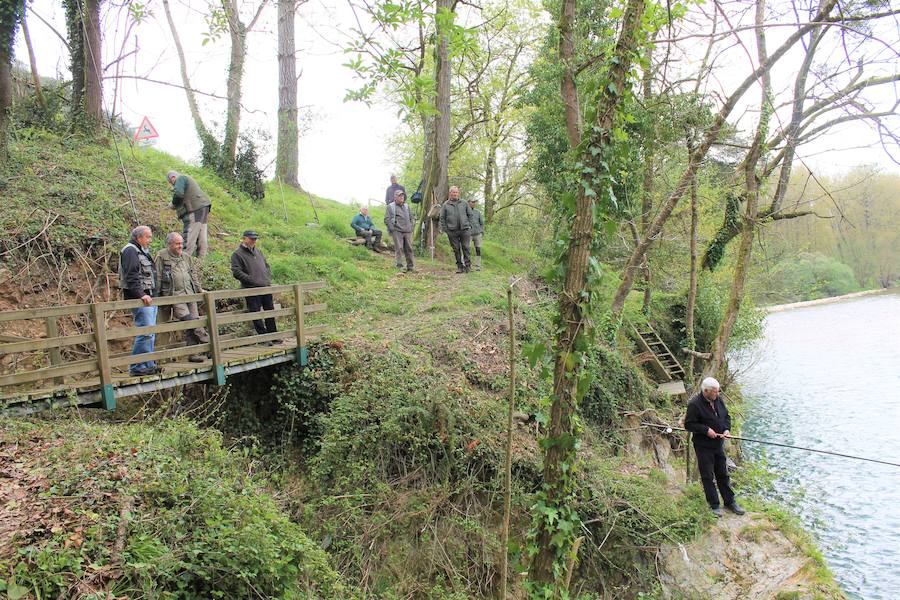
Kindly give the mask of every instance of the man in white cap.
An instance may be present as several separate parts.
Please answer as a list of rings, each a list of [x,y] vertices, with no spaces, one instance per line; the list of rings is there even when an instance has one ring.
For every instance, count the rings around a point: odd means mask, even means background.
[[[724,440],[730,436],[731,419],[727,409],[719,394],[720,388],[719,382],[710,376],[701,382],[700,392],[693,396],[688,404],[684,427],[691,432],[702,484],[708,504],[716,517],[723,517],[719,502],[719,492],[726,507],[736,515],[742,515],[746,512],[737,504],[728,473],[724,448]]]

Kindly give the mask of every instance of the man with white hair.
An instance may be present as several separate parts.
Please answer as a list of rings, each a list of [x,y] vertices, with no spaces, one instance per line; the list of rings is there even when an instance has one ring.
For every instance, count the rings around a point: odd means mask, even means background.
[[[132,230],[130,241],[121,250],[119,264],[119,284],[123,291],[123,295],[126,300],[142,300],[143,306],[132,309],[135,327],[148,327],[156,324],[158,307],[151,304],[158,288],[157,275],[149,249],[152,238],[151,227],[144,225],[139,225]],[[155,333],[136,335],[131,353],[135,355],[154,352]],[[130,365],[129,371],[131,375],[140,376],[157,374],[160,370],[153,360],[138,362]]]
[[[158,286],[158,296],[184,296],[204,292],[198,280],[196,270],[191,258],[183,249],[183,238],[178,232],[171,232],[166,237],[166,248],[158,253],[155,262]],[[171,305],[170,310],[173,319],[179,321],[190,321],[200,319],[196,302],[183,302]],[[186,341],[188,346],[208,343],[210,338],[204,327],[185,330]],[[203,362],[206,358],[201,354],[193,354],[188,357],[189,362]]]
[[[746,512],[737,504],[728,473],[724,448],[724,439],[730,437],[731,418],[719,393],[720,389],[719,381],[711,377],[707,377],[701,382],[700,391],[689,400],[684,427],[691,432],[702,484],[707,501],[716,517],[723,517],[719,502],[719,492],[726,508],[738,515],[742,515]]]

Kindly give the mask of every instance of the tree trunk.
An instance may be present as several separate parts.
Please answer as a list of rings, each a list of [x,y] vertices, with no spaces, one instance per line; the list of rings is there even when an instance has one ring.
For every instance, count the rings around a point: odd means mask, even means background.
[[[246,56],[246,30],[244,25],[241,21],[236,0],[223,0],[222,4],[228,14],[230,46],[230,61],[228,70],[226,90],[227,101],[225,130],[223,139],[220,172],[223,176],[233,176],[240,128],[242,85],[242,81]]]
[[[742,163],[743,167],[745,212],[743,216],[741,239],[738,252],[729,299],[725,314],[710,351],[712,356],[704,371],[705,375],[715,375],[721,370],[730,338],[740,309],[752,252],[753,239],[755,235],[759,202],[759,182],[756,171],[766,137],[769,116],[772,110],[770,100],[771,81],[769,71],[762,73],[762,87],[760,107],[760,117],[755,136],[747,155]],[[757,50],[760,64],[766,63],[767,53],[764,23],[765,0],[756,0],[756,26]]]
[[[103,0],[82,0],[85,13],[83,16],[84,36],[84,119],[87,130],[95,134],[99,133],[102,127],[103,120],[102,101],[102,64],[100,14],[100,6]]]
[[[23,0],[19,0],[10,8],[5,8],[0,15],[0,167],[6,166],[8,154],[9,109],[12,103],[13,95],[11,69],[13,53],[13,47],[17,25],[23,9]]]
[[[564,288],[559,297],[559,326],[554,352],[554,383],[543,475],[544,502],[551,507],[563,507],[572,485],[571,472],[575,456],[574,432],[572,418],[576,408],[578,383],[581,377],[581,354],[586,351],[588,330],[591,326],[584,312],[584,297],[591,292],[586,287],[588,266],[594,235],[594,196],[585,194],[585,188],[592,189],[595,183],[585,174],[585,179],[576,196],[576,208],[566,257],[566,274]],[[604,151],[610,144],[610,135],[618,112],[622,106],[628,73],[631,67],[644,7],[644,0],[629,0],[623,19],[621,32],[610,62],[609,84],[602,86],[597,96],[597,117],[589,131],[590,142],[580,158],[585,164],[594,168],[597,174],[606,170],[601,164]],[[554,583],[554,563],[570,549],[555,547],[556,523],[541,518],[536,538],[537,552],[530,569],[532,579],[547,586]]]
[[[75,128],[79,127],[83,119],[84,109],[83,105],[85,72],[85,55],[84,32],[82,24],[82,16],[78,0],[64,0],[66,15],[67,36],[70,56],[70,69],[72,76],[72,90],[70,110],[71,125]]]
[[[35,88],[35,96],[40,108],[46,111],[47,107],[46,100],[43,94],[41,81],[37,67],[36,60],[30,34],[28,29],[26,17],[24,13],[21,22],[23,35],[27,48],[32,78]]]
[[[574,24],[576,12],[576,0],[563,0],[559,24],[560,37],[559,46],[559,55],[563,70],[560,87],[561,96],[565,109],[566,132],[569,140],[570,148],[575,148],[580,142],[581,137],[580,128],[580,109],[575,79],[574,66]]]
[[[488,152],[485,166],[483,194],[484,192],[484,217],[487,224],[492,222],[495,210],[495,203],[494,178],[496,170],[497,150],[497,146],[495,140],[491,139],[489,143]]]
[[[661,207],[659,212],[641,242],[634,250],[623,270],[622,281],[615,294],[611,308],[614,319],[620,315],[626,298],[633,285],[635,275],[649,246],[658,235],[677,204],[687,190],[702,160],[716,139],[727,118],[745,92],[779,60],[809,31],[828,19],[831,11],[835,6],[838,0],[824,0],[817,14],[807,23],[791,34],[773,54],[747,77],[731,95],[716,116],[714,122],[706,132],[701,142],[689,157],[687,167],[673,190]]]
[[[433,240],[436,236],[435,222],[427,216],[432,204],[443,204],[448,196],[449,186],[448,177],[450,146],[451,112],[451,67],[449,55],[449,38],[446,25],[442,25],[442,19],[437,19],[437,35],[435,77],[436,82],[435,105],[438,114],[433,119],[433,139],[432,154],[423,203],[423,217],[426,226],[422,232],[428,240]],[[436,0],[436,15],[443,11],[452,12],[455,5],[454,0]]]
[[[278,0],[278,50],[279,84],[278,133],[277,141],[276,174],[284,183],[294,187],[299,187],[298,176],[298,116],[295,41],[295,18],[296,0]]]
[[[690,234],[690,264],[689,287],[686,306],[686,318],[685,323],[688,349],[695,351],[696,347],[694,316],[698,284],[698,236],[699,222],[698,189],[697,179],[695,175],[690,182],[690,209],[691,213]],[[690,354],[686,373],[688,385],[693,385],[695,356]]]
[[[202,162],[204,166],[215,167],[218,162],[218,142],[206,126],[201,115],[195,94],[189,79],[186,59],[175,24],[171,14],[168,0],[162,0],[162,2],[178,56],[182,82],[192,119],[202,147]]]

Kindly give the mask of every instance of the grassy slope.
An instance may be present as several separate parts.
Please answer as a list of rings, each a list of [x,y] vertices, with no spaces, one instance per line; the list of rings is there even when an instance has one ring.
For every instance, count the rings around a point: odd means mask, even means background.
[[[214,201],[210,225],[212,250],[203,267],[206,288],[233,287],[227,259],[243,228],[258,229],[277,283],[323,279],[329,284],[321,299],[328,303],[329,338],[341,339],[349,366],[332,398],[331,413],[317,419],[320,435],[305,456],[312,468],[270,481],[284,506],[325,546],[346,579],[390,597],[461,597],[489,592],[496,581],[499,465],[504,417],[505,288],[509,277],[533,271],[538,260],[528,240],[492,230],[485,245],[485,271],[455,276],[445,239],[439,242],[437,261],[418,257],[419,274],[397,274],[392,256],[376,255],[345,242],[354,208],[316,197],[320,227],[305,227],[315,219],[308,195],[270,185],[261,204],[231,195],[222,180],[154,150],[123,148],[122,156],[137,203],[138,222],[149,224],[158,232],[181,229],[172,211],[168,210],[169,190],[163,174],[173,168],[194,176]],[[600,540],[608,533],[603,525],[611,516],[618,523],[605,549],[585,546],[579,589],[589,592],[601,580],[622,590],[644,586],[653,577],[640,548],[691,537],[697,526],[707,522],[696,486],[688,489],[689,502],[680,506],[659,472],[646,467],[635,469],[616,454],[609,430],[621,408],[640,408],[651,401],[639,374],[614,352],[591,364],[600,374],[586,401],[586,448],[579,511],[595,520],[590,533]],[[134,223],[113,147],[81,145],[41,133],[18,132],[21,140],[13,145],[13,169],[2,190],[9,210],[2,215],[9,271],[36,268],[35,253],[49,250],[71,265],[82,260],[109,265]],[[516,545],[523,546],[530,500],[540,470],[535,431],[520,430],[517,439]],[[528,284],[515,296],[519,336],[526,341],[546,337],[552,298]],[[523,377],[517,396],[522,407],[539,412],[546,406],[547,386],[531,374]],[[25,303],[71,299],[72,292],[54,298],[54,282],[34,273]],[[90,440],[97,432],[50,423],[47,427]],[[85,274],[66,281],[69,288],[92,284]],[[442,467],[434,452],[446,456],[450,466]],[[381,446],[387,439],[393,451],[385,455]],[[384,213],[378,207],[372,216],[377,223]],[[151,437],[158,427],[147,425],[144,432]],[[458,542],[438,545],[436,538]]]

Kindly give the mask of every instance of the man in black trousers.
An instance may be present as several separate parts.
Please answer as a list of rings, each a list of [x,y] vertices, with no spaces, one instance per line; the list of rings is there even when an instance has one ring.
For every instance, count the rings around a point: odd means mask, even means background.
[[[271,270],[265,258],[256,245],[259,234],[252,230],[243,231],[241,243],[231,256],[231,268],[233,276],[241,283],[241,288],[267,287],[271,285],[272,278]],[[250,296],[246,298],[248,312],[257,312],[261,310],[274,310],[273,294],[262,294],[257,296]],[[254,320],[253,325],[258,335],[277,332],[276,322],[274,318],[266,318],[264,323],[261,319]],[[263,342],[267,345],[281,344],[280,340],[273,342]]]
[[[685,429],[691,432],[702,484],[707,501],[716,517],[723,517],[719,502],[719,492],[726,508],[738,515],[742,515],[746,512],[737,504],[734,493],[730,485],[730,480],[726,465],[726,457],[724,449],[724,439],[730,437],[731,419],[723,400],[719,396],[720,386],[718,381],[710,376],[701,382],[701,391],[690,399],[685,419]]]

